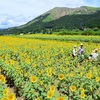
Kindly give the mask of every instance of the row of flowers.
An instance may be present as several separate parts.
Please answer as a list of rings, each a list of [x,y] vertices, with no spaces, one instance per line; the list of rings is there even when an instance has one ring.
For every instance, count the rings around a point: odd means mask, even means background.
[[[8,88],[5,86],[6,81],[6,77],[5,79],[4,75],[0,74],[0,100],[15,100],[16,98],[14,93],[10,93]],[[1,68],[0,70],[1,72]]]

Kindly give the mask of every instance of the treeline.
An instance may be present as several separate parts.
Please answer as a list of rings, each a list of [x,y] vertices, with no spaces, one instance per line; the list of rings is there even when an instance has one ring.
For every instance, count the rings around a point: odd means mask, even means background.
[[[68,31],[70,30],[63,30],[56,33],[59,35],[100,35],[100,29],[96,28],[92,29],[88,28],[84,30],[75,29],[73,30]]]
[[[100,35],[100,29],[96,27],[92,29],[90,28],[85,28],[84,30],[76,29],[71,30],[63,29],[44,29],[40,30],[30,31],[29,32],[18,30],[20,31],[13,29],[12,31],[6,30],[2,30],[0,31],[0,35],[14,35],[27,34],[40,34],[38,33],[47,34],[51,34],[64,35]]]

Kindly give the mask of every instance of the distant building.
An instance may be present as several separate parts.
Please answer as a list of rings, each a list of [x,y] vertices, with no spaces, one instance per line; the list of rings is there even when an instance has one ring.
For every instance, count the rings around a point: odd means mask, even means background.
[[[20,33],[20,35],[25,35],[22,33]]]

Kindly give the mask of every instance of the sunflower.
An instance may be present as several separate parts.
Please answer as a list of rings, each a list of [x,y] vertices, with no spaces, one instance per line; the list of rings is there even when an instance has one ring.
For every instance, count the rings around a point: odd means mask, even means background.
[[[52,75],[51,71],[50,73],[49,71],[47,74],[48,77],[51,77]]]
[[[14,93],[10,93],[12,94],[9,94],[8,98],[10,99],[8,100],[15,100],[15,98],[16,98]]]
[[[40,85],[43,85],[44,84],[43,81],[40,81]]]
[[[47,96],[47,98],[52,98],[52,97],[54,93],[53,91],[48,91]]]
[[[8,94],[9,91],[8,88],[5,88],[3,92],[3,94],[4,96]]]
[[[80,96],[80,98],[85,98],[86,96],[83,92]]]
[[[37,82],[37,77],[35,76],[31,76],[30,79],[31,82],[33,83]]]
[[[97,71],[97,68],[95,67],[92,68],[94,69],[92,70]]]
[[[55,86],[53,85],[49,88],[51,89],[49,90],[54,92],[55,90]]]
[[[9,98],[5,97],[1,99],[0,100],[11,100]]]
[[[80,88],[80,92],[83,92],[84,94],[84,88]]]
[[[69,77],[73,77],[75,75],[72,73],[68,73],[68,74]]]
[[[39,70],[37,72],[39,75],[43,73],[41,72],[43,71]]]
[[[2,83],[5,83],[6,81],[4,76],[2,75],[0,75],[0,79]]]
[[[64,74],[59,74],[58,76],[59,80],[63,80],[64,78]]]
[[[100,81],[100,77],[96,77],[95,79],[97,83],[98,82]]]
[[[28,77],[28,73],[25,73],[24,76],[27,77]]]
[[[83,76],[83,72],[80,72],[80,76]]]
[[[91,79],[92,75],[91,73],[87,73],[86,75],[88,79]]]
[[[65,100],[63,96],[61,96],[56,99],[57,100]]]
[[[76,91],[76,86],[72,85],[71,87],[70,85],[70,89],[72,92]]]

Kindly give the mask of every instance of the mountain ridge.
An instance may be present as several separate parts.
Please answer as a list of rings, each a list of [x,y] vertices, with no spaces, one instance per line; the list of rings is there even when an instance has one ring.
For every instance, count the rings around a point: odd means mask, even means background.
[[[17,27],[11,28],[10,28],[7,30],[9,34],[10,32],[13,33],[10,31],[18,32],[20,33],[21,32],[25,33],[30,32],[32,33],[36,32],[40,32],[46,29],[47,28],[52,28],[53,30],[60,29],[80,29],[84,27],[84,28],[88,27],[86,28],[91,28],[96,27],[100,28],[100,23],[99,25],[100,19],[100,7],[93,7],[87,6],[84,6],[75,8],[61,7],[56,7],[48,11],[37,17],[25,24]]]
[[[38,18],[38,17],[41,18],[45,15],[49,13],[52,15],[48,17],[52,17],[53,15],[54,19],[54,20],[66,15],[79,14],[86,14],[86,12],[85,13],[83,12],[79,13],[81,10],[84,11],[88,10],[87,11],[89,10],[89,12],[87,14],[93,13],[97,11],[94,10],[98,10],[96,9],[100,10],[100,7],[94,7],[86,6],[83,6],[75,8],[61,7],[55,7],[52,9],[42,14],[43,15],[38,16],[34,19],[28,22],[28,23]],[[54,16],[55,13],[56,16]],[[92,10],[91,11],[91,9],[92,9]],[[59,12],[59,13],[58,14],[58,12]],[[45,21],[44,20],[44,22],[45,22]],[[26,24],[27,24],[27,23],[26,22]]]

